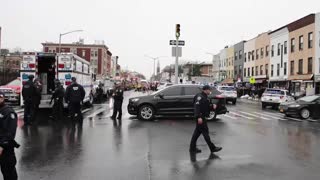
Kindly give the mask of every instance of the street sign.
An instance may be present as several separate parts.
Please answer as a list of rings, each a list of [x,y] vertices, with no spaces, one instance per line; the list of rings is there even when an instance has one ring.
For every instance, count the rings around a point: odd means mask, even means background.
[[[180,41],[179,39],[178,44],[180,46],[184,46],[185,45],[185,41],[180,40],[182,41]],[[177,45],[176,42],[178,41],[174,40],[170,40],[170,45]]]
[[[250,77],[250,81],[249,79],[250,84],[255,84],[256,81],[254,77]]]
[[[178,57],[182,57],[182,47],[177,47],[178,49],[178,53],[176,50],[176,47],[173,47],[172,48],[172,57],[176,57],[176,52],[178,55]]]

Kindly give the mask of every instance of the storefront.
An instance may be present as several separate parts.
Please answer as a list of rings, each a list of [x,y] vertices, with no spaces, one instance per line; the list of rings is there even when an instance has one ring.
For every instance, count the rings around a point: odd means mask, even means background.
[[[284,89],[289,90],[290,85],[290,81],[289,81],[285,78],[280,77],[276,79],[271,79],[270,78],[268,87],[271,88]]]
[[[315,86],[315,94],[320,94],[320,75],[316,75],[314,76]]]
[[[291,80],[290,89],[291,94],[295,97],[297,98],[305,96],[314,95],[315,93],[315,88],[314,84],[313,75],[299,75],[294,78],[288,79]]]
[[[223,85],[234,85],[234,80],[232,79],[225,79],[220,83]]]

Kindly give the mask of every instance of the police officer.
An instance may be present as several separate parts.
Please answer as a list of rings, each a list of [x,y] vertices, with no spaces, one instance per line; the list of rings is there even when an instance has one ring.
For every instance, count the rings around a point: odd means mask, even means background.
[[[3,175],[3,179],[6,180],[17,180],[17,174],[15,166],[17,161],[16,160],[14,149],[19,147],[19,144],[13,139],[15,139],[17,124],[17,115],[12,108],[6,105],[5,104],[5,97],[4,93],[0,92],[0,161],[1,171]]]
[[[194,98],[194,113],[196,120],[196,127],[193,134],[190,145],[190,147],[189,151],[192,153],[200,153],[201,151],[200,149],[196,148],[196,144],[197,140],[201,134],[202,134],[212,153],[222,150],[222,148],[220,147],[215,146],[211,141],[209,134],[209,130],[207,124],[206,117],[208,117],[210,113],[210,110],[212,107],[209,102],[208,95],[211,94],[211,87],[207,85],[205,85],[204,87],[203,85],[203,89],[202,93],[197,94]]]
[[[97,95],[97,102],[100,103],[102,102],[103,94],[103,84],[100,82],[96,91]]]
[[[34,80],[35,90],[35,91],[33,99],[34,103],[33,104],[33,113],[32,117],[31,122],[35,122],[36,120],[37,114],[38,112],[41,99],[42,85],[39,78],[37,78]]]
[[[52,113],[51,118],[52,116],[55,120],[59,120],[63,119],[63,107],[64,109],[63,101],[65,94],[65,90],[62,85],[60,81],[59,80],[55,80],[55,87],[56,87],[54,92],[51,98],[50,104],[52,104],[53,101],[54,103],[52,110]]]
[[[24,123],[27,125],[31,125],[32,122],[30,121],[33,119],[34,107],[34,97],[36,93],[36,89],[33,81],[34,77],[33,75],[29,75],[29,80],[23,85],[22,94],[24,101]]]
[[[111,117],[112,120],[115,120],[116,118],[116,116],[118,120],[121,120],[122,116],[122,111],[123,95],[123,90],[121,88],[120,84],[117,84],[115,89],[114,92],[113,96],[114,100],[113,109],[113,115]],[[118,118],[117,115],[117,113],[118,114]]]
[[[77,82],[75,77],[72,77],[72,84],[67,87],[65,95],[65,99],[68,104],[69,108],[69,110],[71,117],[71,119],[74,123],[75,121],[76,116],[79,120],[80,125],[82,125],[83,119],[81,109],[81,105],[83,102],[85,95],[85,91],[83,87],[79,84]]]

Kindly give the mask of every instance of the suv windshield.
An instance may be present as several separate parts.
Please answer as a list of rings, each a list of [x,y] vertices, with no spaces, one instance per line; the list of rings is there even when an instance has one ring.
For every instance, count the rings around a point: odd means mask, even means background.
[[[319,98],[319,96],[305,96],[307,97],[303,97],[297,100],[297,102],[312,102]]]
[[[231,87],[220,87],[220,90],[225,91],[235,91],[235,88],[230,86]]]
[[[283,91],[276,89],[266,89],[265,92],[267,94],[272,94],[281,95],[285,95],[284,91]]]

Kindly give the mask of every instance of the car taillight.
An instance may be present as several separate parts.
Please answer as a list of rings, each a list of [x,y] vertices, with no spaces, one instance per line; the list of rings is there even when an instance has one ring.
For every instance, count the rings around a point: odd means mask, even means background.
[[[59,64],[58,67],[59,68],[63,69],[65,66],[64,64]]]
[[[29,68],[35,68],[35,64],[29,64],[29,66],[28,64]]]
[[[71,81],[66,81],[65,84],[67,86],[71,85]]]

